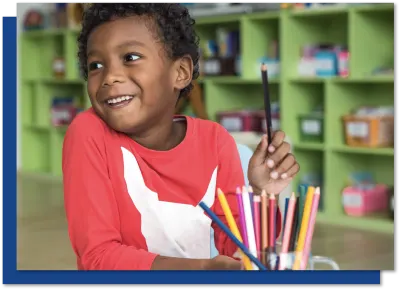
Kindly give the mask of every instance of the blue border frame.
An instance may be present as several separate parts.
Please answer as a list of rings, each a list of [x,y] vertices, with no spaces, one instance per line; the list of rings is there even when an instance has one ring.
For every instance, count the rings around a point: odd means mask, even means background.
[[[314,272],[308,271],[282,271],[266,272],[240,271],[235,273],[224,271],[139,271],[48,271],[16,271],[16,210],[17,206],[16,197],[16,151],[17,73],[17,26],[16,17],[3,17],[3,24],[3,137],[3,256],[3,284],[10,284],[380,284],[380,271],[318,271]]]

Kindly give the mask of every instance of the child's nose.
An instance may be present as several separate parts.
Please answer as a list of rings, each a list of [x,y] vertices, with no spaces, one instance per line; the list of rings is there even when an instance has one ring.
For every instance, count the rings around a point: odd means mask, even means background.
[[[112,68],[107,70],[104,78],[103,85],[104,86],[111,86],[116,83],[122,83],[125,81],[126,77],[124,73],[123,69],[119,68]]]

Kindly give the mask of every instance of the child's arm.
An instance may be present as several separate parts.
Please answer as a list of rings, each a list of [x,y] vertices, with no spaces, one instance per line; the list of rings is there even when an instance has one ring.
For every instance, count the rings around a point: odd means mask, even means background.
[[[149,270],[156,256],[156,255],[133,247],[124,245],[121,240],[118,209],[110,180],[108,176],[105,152],[104,141],[101,132],[105,129],[100,126],[95,126],[95,128],[85,127],[84,122],[71,124],[64,141],[63,152],[63,169],[65,206],[70,238],[74,251],[80,259],[80,268],[87,270]]]
[[[241,189],[245,184],[242,166],[236,142],[230,134],[226,130],[222,129],[219,138],[219,164],[217,182],[217,188],[220,188],[225,194],[233,215],[236,221],[238,228],[240,229],[239,213],[236,195],[236,189],[239,185]],[[233,256],[238,248],[224,232],[215,224],[213,224],[215,235],[215,241],[217,249],[221,255]],[[213,210],[223,221],[224,223],[228,225],[223,211],[218,199],[216,198]],[[279,236],[281,229],[281,214],[278,208],[277,224],[276,227],[277,237]]]

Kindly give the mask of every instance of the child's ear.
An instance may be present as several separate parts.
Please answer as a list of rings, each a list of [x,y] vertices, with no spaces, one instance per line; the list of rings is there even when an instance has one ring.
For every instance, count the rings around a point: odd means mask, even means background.
[[[177,76],[175,82],[176,82],[175,87],[179,90],[181,90],[186,87],[191,83],[192,79],[193,66],[193,62],[190,56],[185,56],[177,60],[176,65]]]

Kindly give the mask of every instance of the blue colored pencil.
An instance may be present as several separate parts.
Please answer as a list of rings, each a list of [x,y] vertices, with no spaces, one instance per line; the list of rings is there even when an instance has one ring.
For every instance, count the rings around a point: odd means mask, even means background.
[[[267,270],[265,266],[255,257],[254,257],[244,245],[244,244],[239,241],[233,234],[225,224],[218,218],[204,202],[200,202],[199,205],[210,217],[214,222],[218,224],[218,225],[228,236],[241,250],[260,270]]]

